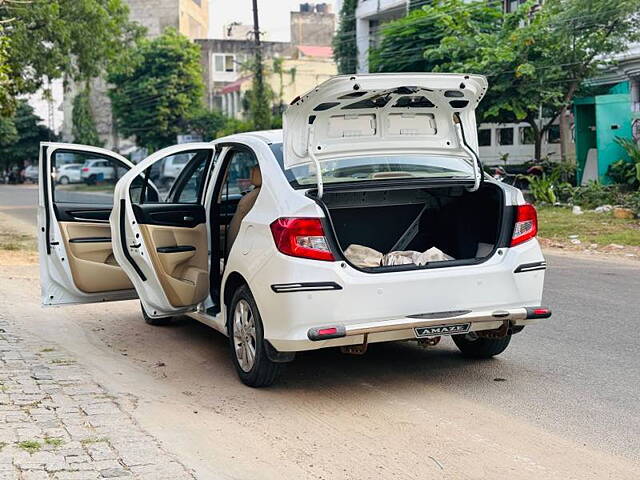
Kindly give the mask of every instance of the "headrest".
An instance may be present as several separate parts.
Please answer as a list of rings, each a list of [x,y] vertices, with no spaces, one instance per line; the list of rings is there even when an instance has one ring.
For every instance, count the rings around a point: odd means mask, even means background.
[[[260,169],[258,165],[256,165],[251,169],[250,178],[250,182],[253,186],[257,188],[261,187],[262,182],[262,178]]]

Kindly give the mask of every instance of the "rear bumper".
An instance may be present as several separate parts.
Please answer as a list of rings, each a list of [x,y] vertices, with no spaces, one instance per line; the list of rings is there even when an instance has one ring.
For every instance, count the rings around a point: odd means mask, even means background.
[[[515,326],[527,324],[529,320],[548,318],[551,316],[551,310],[545,307],[524,307],[504,310],[480,311],[471,311],[467,310],[451,312],[439,312],[413,315],[397,319],[375,322],[369,322],[346,325],[329,325],[310,328],[307,333],[309,340],[316,341],[369,334],[400,331],[423,327],[444,327],[468,323],[474,326],[473,330],[477,331],[494,328],[495,322],[502,322],[509,321],[511,325]]]

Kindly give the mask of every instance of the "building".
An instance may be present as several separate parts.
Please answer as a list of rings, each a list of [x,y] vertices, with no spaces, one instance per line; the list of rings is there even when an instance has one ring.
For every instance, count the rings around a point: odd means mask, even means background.
[[[291,43],[296,46],[300,45],[315,46],[331,46],[335,31],[336,23],[335,13],[332,13],[331,5],[324,3],[313,4],[311,3],[304,3],[300,5],[299,11],[292,11],[290,14],[290,21]]]
[[[280,102],[286,104],[291,100],[337,72],[332,56],[331,44],[335,30],[335,16],[327,3],[301,3],[298,11],[290,12],[291,42],[261,41],[267,82],[275,94],[274,108],[278,108]],[[196,40],[201,47],[201,58],[206,94],[206,103],[211,108],[220,109],[226,116],[242,120],[245,116],[243,97],[251,87],[252,79],[248,65],[252,60],[256,48],[247,25],[233,23],[224,27],[223,39],[210,39]],[[282,75],[274,72],[275,59],[279,59]]]
[[[381,25],[389,21],[401,18],[405,16],[408,8],[408,4],[407,0],[359,0],[356,12],[356,34],[358,53],[358,73],[368,73],[369,69],[368,58],[369,48],[377,46],[380,36],[379,32]]]
[[[209,6],[210,0],[125,0],[130,10],[129,19],[146,27],[148,37],[152,38],[158,36],[167,28],[172,27],[191,39],[207,37],[209,33]],[[107,94],[108,86],[103,78],[97,78],[92,81],[91,88],[91,106],[99,136],[107,149],[127,153],[136,146],[132,142],[119,138],[114,126],[110,101]],[[73,141],[72,128],[72,110],[73,100],[81,87],[77,85],[72,81],[68,81],[65,88],[61,107],[63,114],[61,133],[63,141]]]
[[[606,175],[608,169],[611,164],[626,157],[624,151],[615,141],[617,137],[632,139],[638,143],[640,139],[640,44],[632,44],[628,50],[614,58],[617,62],[615,66],[603,75],[588,82],[598,92],[590,97],[575,98],[574,105],[576,157],[578,169],[578,182],[585,183],[592,180],[608,183],[610,180]]]
[[[333,52],[331,47],[323,46],[298,46],[291,56],[283,57],[280,69],[281,73],[275,72],[273,68],[268,68],[264,77],[274,94],[273,112],[283,112],[287,105],[295,98],[305,93],[324,81],[337,74],[337,67],[333,59]],[[220,89],[218,94],[221,99],[221,110],[228,116],[239,119],[244,119],[246,115],[242,101],[243,97],[252,86],[252,76],[246,75],[240,77],[234,82]]]
[[[209,6],[210,0],[124,0],[130,11],[130,19],[139,23],[147,28],[149,38],[158,36],[168,27],[173,27],[191,39],[208,37],[209,29]]]
[[[252,60],[255,50],[254,40],[222,39],[201,39],[195,41],[201,46],[201,61],[205,86],[205,100],[209,108],[218,109],[229,116],[235,118],[241,118],[240,84],[248,79],[248,63]],[[280,56],[287,56],[291,54],[291,44],[287,42],[267,42],[262,42],[262,52],[267,64],[274,58]]]

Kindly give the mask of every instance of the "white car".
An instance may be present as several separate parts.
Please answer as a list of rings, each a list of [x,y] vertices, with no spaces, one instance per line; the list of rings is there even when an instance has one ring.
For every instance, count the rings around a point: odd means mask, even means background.
[[[244,383],[255,387],[269,385],[296,352],[338,346],[348,353],[364,353],[369,343],[413,340],[429,346],[449,335],[466,357],[485,358],[502,353],[514,333],[552,314],[541,302],[546,264],[537,241],[537,214],[519,190],[483,175],[479,160],[474,109],[488,87],[483,76],[444,74],[381,74],[334,77],[293,102],[284,115],[284,130],[238,134],[205,143],[172,146],[153,154],[135,167],[118,155],[95,147],[43,143],[41,160],[49,165],[57,150],[94,152],[130,168],[115,186],[112,212],[103,206],[55,203],[51,183],[42,182],[38,215],[43,305],[100,302],[140,298],[146,322],[157,325],[184,313],[228,335],[236,372]],[[189,152],[192,156],[163,202],[148,178],[148,169],[168,156]]]
[[[81,181],[89,185],[91,185],[107,181],[112,181],[116,178],[117,170],[108,159],[87,159],[81,167]]]
[[[179,175],[182,170],[190,159],[190,155],[182,155],[178,154],[169,157],[164,160],[162,167],[162,171],[160,181],[160,185],[170,185]]]
[[[32,183],[37,183],[38,181],[39,176],[38,167],[37,165],[30,165],[25,168],[24,173],[24,177],[25,181],[29,181]]]
[[[83,181],[81,174],[81,170],[84,165],[78,164],[62,164],[57,170],[55,177],[55,181],[60,184],[64,185],[72,183],[79,183]]]

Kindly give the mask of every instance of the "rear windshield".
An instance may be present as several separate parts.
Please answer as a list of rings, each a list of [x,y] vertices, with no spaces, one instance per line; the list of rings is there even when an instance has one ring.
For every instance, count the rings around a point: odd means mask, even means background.
[[[409,179],[432,178],[438,178],[469,179],[473,178],[473,166],[464,158],[449,156],[425,155],[381,155],[379,156],[368,156],[350,157],[334,160],[326,160],[321,163],[323,180],[323,184],[333,184],[343,182],[381,180],[405,178]],[[316,185],[316,178],[313,165],[307,164],[284,170],[282,143],[270,145],[273,152],[286,177],[293,187],[307,187]]]

